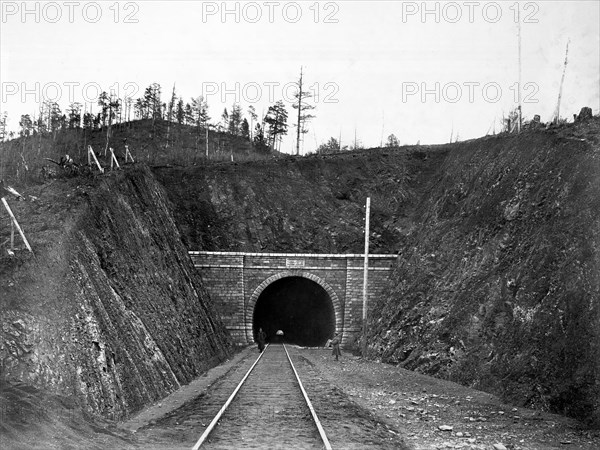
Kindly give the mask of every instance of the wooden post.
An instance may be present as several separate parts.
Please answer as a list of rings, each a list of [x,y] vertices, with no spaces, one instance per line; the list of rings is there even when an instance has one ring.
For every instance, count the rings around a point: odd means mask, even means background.
[[[1,199],[11,219],[21,236],[21,237],[27,248],[32,254],[33,252],[23,232],[16,219],[5,198],[3,196]],[[11,240],[11,247],[13,243]]]
[[[368,197],[366,203],[365,226],[365,238],[364,261],[363,288],[363,301],[362,334],[362,339],[361,352],[363,357],[366,357],[367,351],[367,309],[368,287],[368,266],[370,223],[370,197]]]
[[[98,161],[96,156],[91,146],[88,146],[88,161],[90,161],[90,153],[98,168],[101,173],[104,173],[104,170]]]
[[[116,164],[117,168],[121,169],[120,168],[120,166],[114,152],[113,148],[112,147],[108,150],[110,150],[111,156],[111,170],[113,170],[113,163]]]
[[[134,160],[129,150],[128,145],[125,145],[125,162],[127,163],[129,157],[131,160],[131,162],[134,162]]]
[[[569,48],[570,40],[568,40],[566,48],[565,58],[563,72],[561,79],[559,90],[558,100],[555,113],[554,123],[558,124],[560,120],[560,107],[561,101],[564,82],[568,60],[568,52]]]
[[[520,14],[518,14],[518,20],[517,18],[518,26],[518,114],[517,121],[518,119],[517,128],[517,132],[520,134],[522,126],[522,90],[521,86],[522,78],[522,70],[521,47],[521,29]]]
[[[12,220],[11,221],[11,228],[10,245],[10,250],[13,251],[14,251],[14,224]]]
[[[298,106],[297,104],[298,112],[297,134],[296,151],[296,155],[300,155],[300,149],[301,127],[301,115],[302,109],[303,81],[303,69],[301,65],[301,70],[299,83],[298,98]]]

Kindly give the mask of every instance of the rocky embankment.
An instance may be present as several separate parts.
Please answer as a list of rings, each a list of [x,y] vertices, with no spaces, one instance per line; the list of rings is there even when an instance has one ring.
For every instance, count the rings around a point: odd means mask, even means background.
[[[34,256],[21,248],[13,258],[3,255],[0,262],[1,316],[1,375],[3,392],[37,392],[54,393],[70,399],[87,411],[111,419],[120,419],[161,398],[223,360],[231,353],[230,339],[217,317],[206,292],[183,246],[163,190],[147,168],[130,168],[125,171],[98,176],[55,180],[44,185],[28,187],[23,192],[26,201],[10,202],[33,247]],[[3,426],[20,415],[9,409]],[[13,383],[19,390],[8,389]]]
[[[598,120],[592,123],[553,132],[534,132],[515,137],[479,140],[454,146],[432,176],[431,190],[423,197],[413,220],[416,225],[402,249],[387,297],[381,299],[372,314],[369,341],[372,354],[385,361],[498,394],[504,399],[517,404],[566,414],[600,426],[600,153]]]

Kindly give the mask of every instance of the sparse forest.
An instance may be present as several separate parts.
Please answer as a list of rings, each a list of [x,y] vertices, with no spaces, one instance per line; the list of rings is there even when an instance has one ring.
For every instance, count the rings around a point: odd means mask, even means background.
[[[196,164],[203,160],[236,160],[275,157],[281,152],[282,138],[289,133],[288,108],[282,99],[270,106],[262,118],[251,104],[245,112],[242,104],[236,103],[211,117],[208,101],[202,96],[193,97],[188,100],[178,95],[175,84],[164,102],[164,88],[158,83],[151,83],[139,98],[125,97],[120,99],[113,93],[102,91],[95,103],[71,103],[63,110],[57,102],[42,101],[37,115],[24,114],[19,117],[18,126],[9,131],[10,119],[7,111],[0,116],[0,179],[19,181],[38,180],[53,175],[55,168],[47,160],[57,161],[68,154],[77,164],[84,164],[89,145],[100,159],[108,157],[109,148],[113,148],[118,158],[123,157],[126,144],[134,158],[152,164],[174,164],[185,165]],[[307,113],[313,106],[306,103],[311,94],[303,91],[301,79],[292,107],[299,108],[298,122],[294,125],[300,129],[299,137],[307,132],[307,122],[313,116]]]

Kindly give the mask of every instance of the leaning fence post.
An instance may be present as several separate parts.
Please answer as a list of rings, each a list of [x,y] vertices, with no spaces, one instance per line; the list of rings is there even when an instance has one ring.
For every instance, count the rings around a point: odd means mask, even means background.
[[[14,251],[14,224],[12,220],[10,221],[11,225],[11,229],[10,244],[10,250],[13,251]]]
[[[3,196],[1,199],[11,219],[21,236],[21,237],[27,248],[32,254],[33,252],[23,232],[16,219],[5,198]],[[11,235],[11,249],[12,251],[13,240]]]
[[[90,144],[88,147],[88,165],[90,162],[90,153],[98,168],[101,173],[104,173],[104,170],[98,161],[94,151],[93,150],[91,146]]]
[[[125,162],[127,163],[129,157],[131,160],[131,162],[134,162],[134,160],[129,150],[128,145],[125,145]]]
[[[117,168],[121,169],[120,168],[120,166],[116,157],[114,153],[114,151],[112,147],[110,148],[111,158],[111,170],[113,170],[113,162],[116,164]]]

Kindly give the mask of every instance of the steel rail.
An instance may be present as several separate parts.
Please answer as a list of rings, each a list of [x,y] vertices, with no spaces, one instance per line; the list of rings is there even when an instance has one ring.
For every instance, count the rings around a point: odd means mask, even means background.
[[[321,438],[324,444],[324,448],[327,450],[331,450],[332,448],[329,441],[311,402],[305,390],[298,374],[289,354],[285,345],[283,343],[283,346],[298,383],[311,414],[319,432]]]
[[[264,350],[250,368],[237,386],[233,392],[206,429],[194,446],[192,450],[198,450],[204,441],[206,440],[210,433],[214,428],[229,405],[233,400],[244,383],[254,368],[260,360],[270,344],[267,344]]]
[[[218,422],[235,397],[253,370],[260,360],[270,344],[267,344],[264,350],[250,368],[244,376],[233,392],[205,430],[194,446],[192,450],[198,450],[205,441],[216,426]],[[299,386],[320,436],[326,450],[333,450],[319,419],[302,383],[285,345],[282,344]]]

